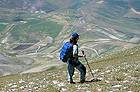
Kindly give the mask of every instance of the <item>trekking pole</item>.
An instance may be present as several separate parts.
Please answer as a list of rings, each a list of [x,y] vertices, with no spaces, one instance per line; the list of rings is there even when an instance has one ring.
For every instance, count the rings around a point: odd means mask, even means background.
[[[94,78],[94,76],[91,69],[87,59],[86,56],[84,56],[85,60],[86,61],[90,71],[93,78]],[[84,51],[82,49],[82,54],[85,55]]]

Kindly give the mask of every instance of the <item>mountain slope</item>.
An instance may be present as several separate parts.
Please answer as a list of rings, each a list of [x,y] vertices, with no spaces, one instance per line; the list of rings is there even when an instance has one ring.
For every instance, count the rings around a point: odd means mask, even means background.
[[[70,35],[74,30],[80,34],[80,38],[79,42],[80,46],[80,50],[85,50],[87,56],[90,60],[99,56],[125,49],[131,48],[138,45],[140,42],[140,34],[139,30],[140,28],[140,24],[139,15],[135,14],[139,12],[139,1],[135,0],[132,1],[128,0],[87,0],[51,0],[1,0],[0,7],[0,51],[10,58],[15,58],[24,64],[24,62],[28,63],[31,60],[35,62],[28,65],[32,67],[24,68],[28,70],[17,71],[17,73],[26,71],[31,70],[38,69],[38,71],[43,70],[50,64],[53,65],[59,60],[59,51],[62,45],[65,41],[69,40]],[[22,64],[18,66],[22,67]],[[40,69],[41,65],[43,68]],[[0,67],[1,71],[3,68]],[[12,74],[13,72],[8,73]],[[12,61],[15,62],[16,60]]]
[[[140,41],[140,19],[139,14],[140,10],[139,1],[137,0],[1,0],[0,3],[0,66],[0,91],[29,92],[27,91],[52,92],[61,92],[65,91],[70,92],[110,92],[108,91],[139,92],[140,90],[140,49],[139,45]],[[68,40],[72,32],[77,32],[80,34],[79,45],[80,46],[79,50],[84,50],[85,52],[95,78],[94,82],[91,82],[92,77],[89,70],[87,66],[87,73],[86,78],[87,82],[83,84],[78,83],[79,81],[79,75],[78,71],[75,71],[74,79],[77,83],[74,85],[69,84],[66,80],[66,67],[59,59],[59,51],[63,43]],[[79,59],[86,65],[84,58]],[[96,80],[97,77],[100,80]]]
[[[43,72],[34,73],[26,74],[20,74],[7,76],[3,77],[0,77],[0,90],[3,91],[21,91],[19,92],[29,91],[50,92],[59,92],[59,91],[63,92],[67,91],[71,92],[76,91],[81,92],[90,91],[90,92],[94,91],[99,92],[118,91],[124,91],[124,92],[128,91],[132,91],[136,92],[140,91],[140,48],[139,46],[134,48],[122,51],[117,52],[112,54],[109,54],[103,57],[96,60],[91,60],[89,63],[94,74],[94,78],[95,80],[91,82],[92,81],[89,81],[93,79],[87,66],[87,71],[86,80],[88,81],[82,84],[78,83],[79,79],[79,75],[78,71],[75,71],[75,74],[74,79],[76,82],[76,84],[69,84],[66,80],[66,67],[53,67]],[[98,78],[98,80],[95,79]]]

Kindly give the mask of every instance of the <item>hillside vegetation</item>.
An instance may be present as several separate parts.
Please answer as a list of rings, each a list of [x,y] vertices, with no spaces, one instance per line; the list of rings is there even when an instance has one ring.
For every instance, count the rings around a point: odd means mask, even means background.
[[[121,92],[119,91],[127,92],[129,91],[136,92],[140,91],[140,47],[138,46],[131,49],[126,50],[113,53],[114,54],[108,54],[105,56],[101,56],[103,57],[96,60],[94,59],[90,61],[89,61],[92,71],[94,74],[94,81],[91,81],[93,78],[90,73],[89,69],[86,65],[87,69],[86,82],[82,84],[78,83],[79,81],[79,75],[77,70],[76,69],[74,79],[76,82],[76,84],[69,84],[66,80],[66,65],[62,66],[52,67],[43,72],[24,74],[19,74],[0,77],[0,90],[6,92],[4,91],[24,92],[28,91],[41,92],[66,92],[64,91],[70,92],[74,92],[72,91],[79,92],[106,92],[110,91]],[[85,66],[86,64],[86,63],[82,58],[82,62],[85,62]]]
[[[31,91],[36,92],[61,92],[65,91],[70,92],[99,92],[97,91],[106,92],[112,91],[119,92],[129,92],[127,91],[140,92],[140,46],[139,48],[140,40],[140,9],[139,0],[0,0],[0,91],[29,92]],[[91,82],[92,78],[88,68],[87,77],[87,82],[83,84],[78,83],[79,79],[78,72],[77,70],[74,77],[76,84],[71,86],[66,80],[66,67],[59,59],[59,52],[62,45],[65,41],[68,41],[72,32],[77,32],[80,34],[79,45],[79,51],[84,50],[88,60],[90,63],[95,78],[94,82]],[[84,58],[79,59],[86,65]],[[100,80],[96,80],[97,77]]]

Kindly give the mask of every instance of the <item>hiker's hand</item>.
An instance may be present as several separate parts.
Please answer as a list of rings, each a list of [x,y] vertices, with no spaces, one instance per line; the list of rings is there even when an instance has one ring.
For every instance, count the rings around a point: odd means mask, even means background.
[[[86,57],[86,55],[78,55],[78,57]]]
[[[86,57],[86,55],[81,56],[84,57]]]
[[[86,57],[86,56],[83,50],[81,50],[83,55],[82,56],[82,57]]]

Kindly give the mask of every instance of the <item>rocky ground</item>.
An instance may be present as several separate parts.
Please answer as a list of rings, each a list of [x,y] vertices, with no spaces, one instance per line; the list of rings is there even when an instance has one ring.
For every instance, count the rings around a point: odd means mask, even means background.
[[[66,67],[65,65],[61,67],[59,66],[54,67],[54,66],[45,71],[36,73],[22,74],[12,75],[8,76],[0,77],[0,92],[67,92],[116,92],[140,92],[140,52],[139,48],[132,48],[134,49],[122,51],[115,54],[105,56],[104,58],[100,58],[89,63],[91,67],[94,78],[92,76],[86,64],[85,62],[85,64],[87,68],[86,82],[82,84],[80,83],[79,82],[79,73],[76,69],[74,79],[76,83],[77,84],[71,84],[66,81]],[[94,79],[94,81],[90,80]]]
[[[66,92],[64,91],[70,92],[74,92],[72,91],[79,92],[121,92],[139,92],[140,90],[140,64],[139,62],[131,63],[133,64],[124,63],[120,65],[109,66],[103,69],[97,69],[93,70],[94,75],[94,79],[98,79],[100,80],[90,81],[93,79],[88,70],[87,77],[87,81],[84,83],[83,84],[79,83],[78,71],[75,72],[75,76],[74,77],[76,84],[70,84],[65,80],[66,73],[65,71],[61,69],[57,71],[55,70],[51,72],[45,72],[33,74],[19,75],[8,76],[1,78],[1,92]],[[2,79],[6,79],[7,80],[2,80]]]

